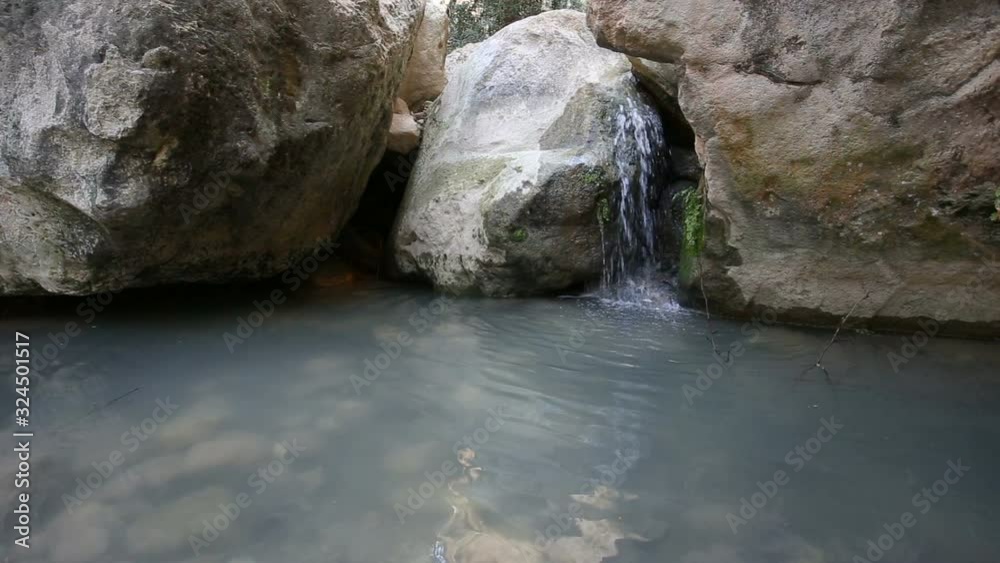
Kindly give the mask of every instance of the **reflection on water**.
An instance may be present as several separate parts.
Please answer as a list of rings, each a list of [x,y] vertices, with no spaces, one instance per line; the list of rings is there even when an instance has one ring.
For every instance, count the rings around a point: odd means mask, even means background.
[[[51,562],[343,563],[457,561],[461,562],[845,562],[863,556],[886,530],[904,530],[879,560],[893,562],[994,562],[1000,549],[997,475],[1000,416],[995,343],[931,340],[897,375],[886,356],[900,347],[901,337],[852,336],[832,347],[823,360],[835,381],[804,371],[825,345],[830,332],[717,322],[719,346],[742,345],[732,360],[713,358],[701,318],[681,311],[647,312],[586,300],[454,300],[404,288],[318,291],[282,305],[231,354],[222,337],[253,310],[252,296],[195,304],[119,300],[66,346],[34,385],[33,544],[29,556],[5,542],[0,560]],[[75,317],[4,319],[2,332],[29,331],[37,346]],[[2,457],[4,534],[11,531],[13,457],[6,447]],[[970,468],[943,493],[933,486],[958,459]],[[12,366],[13,346],[3,346],[0,365]],[[905,511],[916,519],[911,527],[893,528]],[[0,400],[13,404],[12,390],[4,386]]]

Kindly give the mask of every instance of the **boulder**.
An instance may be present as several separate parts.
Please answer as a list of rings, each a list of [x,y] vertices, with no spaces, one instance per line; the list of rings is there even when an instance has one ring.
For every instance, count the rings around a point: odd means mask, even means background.
[[[401,98],[397,98],[394,107],[387,145],[388,150],[396,153],[405,155],[419,147],[421,139],[421,129],[407,105]]]
[[[84,294],[125,287],[177,282],[220,281],[274,275],[310,251],[321,240],[334,236],[352,214],[371,171],[385,149],[393,99],[401,83],[421,13],[422,0],[360,0],[352,2],[317,0],[224,0],[174,3],[143,0],[53,0],[13,4],[0,19],[0,254],[0,294]]]
[[[544,13],[508,26],[483,43],[460,50],[461,63],[448,62],[448,85],[426,123],[422,147],[391,238],[398,273],[428,280],[444,291],[502,296],[546,293],[597,279],[602,269],[601,209],[608,215],[607,200],[619,182],[614,158],[616,109],[630,101],[641,104],[627,57],[597,47],[581,13],[561,10]],[[626,151],[637,142],[631,137],[619,148]]]
[[[787,321],[834,323],[849,312],[877,328],[912,327],[921,316],[937,319],[956,332],[1000,334],[1000,224],[992,219],[1000,183],[1000,5],[994,0],[959,0],[946,4],[929,0],[753,0],[665,0],[661,2],[591,0],[587,20],[600,44],[636,57],[683,66],[678,93],[680,105],[696,136],[695,144],[704,167],[708,222],[702,226],[700,201],[696,197],[685,220],[691,238],[681,280],[699,299],[702,280],[713,309],[744,316],[758,306],[770,307]]]
[[[448,12],[449,0],[426,0],[423,18],[418,30],[413,52],[406,71],[399,95],[412,108],[419,108],[424,102],[436,99],[444,89],[446,84],[445,63],[447,57],[450,23]]]

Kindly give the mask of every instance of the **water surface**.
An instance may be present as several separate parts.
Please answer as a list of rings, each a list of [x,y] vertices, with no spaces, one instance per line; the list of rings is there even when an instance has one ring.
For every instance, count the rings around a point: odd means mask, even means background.
[[[626,308],[588,299],[458,300],[444,307],[433,294],[406,288],[307,289],[277,309],[240,344],[226,341],[267,290],[194,301],[151,294],[118,297],[87,324],[77,314],[5,318],[0,324],[11,343],[0,354],[0,365],[12,366],[12,331],[30,332],[36,351],[71,320],[85,325],[33,383],[33,546],[28,557],[5,540],[0,560],[40,562],[372,563],[428,562],[436,540],[465,533],[478,537],[479,562],[510,560],[510,549],[525,549],[548,561],[726,563],[849,562],[909,511],[916,520],[879,560],[910,563],[993,562],[1000,551],[1000,492],[995,477],[1000,469],[1000,387],[996,343],[932,339],[896,372],[887,355],[902,348],[901,336],[845,335],[823,358],[831,379],[810,367],[831,336],[830,331],[713,320],[717,344],[742,353],[715,361],[703,317],[680,310]],[[914,498],[958,461],[970,468],[933,503]],[[465,446],[474,450],[477,479],[454,485],[462,470],[440,479]],[[13,526],[10,447],[3,450],[5,539]],[[773,495],[747,519],[737,520],[744,497],[751,504],[759,484]],[[247,505],[233,518],[219,516],[242,495]],[[454,513],[475,516],[472,528],[448,522]],[[93,477],[119,452],[109,477]],[[10,384],[0,390],[3,404],[14,403]],[[769,485],[779,470],[787,474],[782,485]],[[214,537],[205,523],[226,524]]]

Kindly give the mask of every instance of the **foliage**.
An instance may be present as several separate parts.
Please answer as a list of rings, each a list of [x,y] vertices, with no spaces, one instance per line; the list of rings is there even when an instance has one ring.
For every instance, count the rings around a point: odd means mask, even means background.
[[[703,193],[701,188],[693,186],[675,194],[675,199],[681,200],[683,211],[682,223],[683,237],[679,269],[680,279],[685,283],[689,283],[695,279],[697,263],[704,244],[704,218]]]
[[[691,187],[677,194],[682,200],[684,212],[683,217],[683,253],[689,256],[696,256],[701,250],[704,234],[704,217],[702,203],[702,191],[696,187]]]
[[[586,0],[452,0],[450,6],[451,32],[449,43],[449,50],[454,50],[467,44],[483,41],[505,27],[522,19],[553,9],[572,9],[581,10],[585,8]]]
[[[602,196],[597,200],[597,215],[599,223],[603,225],[610,223],[611,219],[611,211],[609,202],[606,197]]]
[[[604,177],[603,172],[599,169],[592,169],[584,173],[583,180],[588,184],[596,187],[600,187],[604,181]]]

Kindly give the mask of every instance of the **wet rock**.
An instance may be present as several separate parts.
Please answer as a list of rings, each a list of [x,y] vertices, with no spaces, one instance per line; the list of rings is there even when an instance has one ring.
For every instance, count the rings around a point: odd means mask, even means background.
[[[602,267],[600,207],[614,190],[618,178],[614,160],[615,112],[620,105],[638,96],[627,58],[597,47],[579,12],[553,11],[514,23],[483,43],[463,48],[448,58],[449,83],[427,121],[424,141],[392,235],[395,264],[400,274],[429,280],[440,290],[501,296],[552,292],[598,278]]]
[[[1000,224],[991,220],[1000,174],[1000,129],[995,118],[1000,112],[1000,4],[987,0],[961,0],[946,6],[926,0],[848,0],[834,3],[810,0],[735,2],[716,0],[646,2],[592,0],[587,19],[600,44],[639,57],[683,68],[677,97],[696,136],[710,203],[701,256],[705,289],[713,308],[746,316],[753,305],[773,308],[784,321],[836,322],[857,303],[853,318],[871,320],[873,326],[903,327],[924,316],[946,322],[942,330],[1000,335]],[[682,272],[685,285],[695,294],[701,282],[691,254]]]

